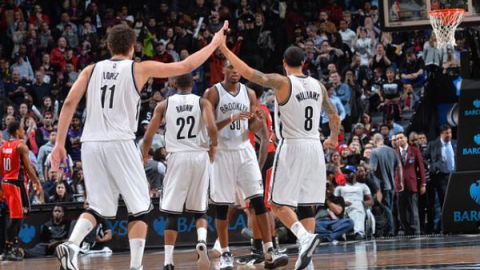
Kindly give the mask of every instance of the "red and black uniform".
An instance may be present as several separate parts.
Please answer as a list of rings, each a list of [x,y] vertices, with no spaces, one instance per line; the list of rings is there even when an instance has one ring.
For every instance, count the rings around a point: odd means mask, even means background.
[[[11,219],[20,219],[24,218],[24,209],[29,209],[29,202],[27,192],[27,177],[24,164],[23,163],[20,156],[17,151],[17,148],[20,142],[19,140],[5,142],[0,149],[0,153],[1,167],[3,172],[2,179],[3,177],[2,186],[6,203],[7,203]]]
[[[273,140],[273,123],[271,115],[269,110],[264,104],[259,104],[258,108],[264,111],[268,132],[269,140],[268,149],[268,153],[266,161],[264,165],[261,169],[263,183],[264,187],[264,191],[265,205],[270,209],[271,207],[268,202],[268,197],[269,191],[272,172],[276,148],[275,143]],[[259,145],[260,139],[251,131],[249,135],[251,144],[253,145],[256,151],[258,157],[258,152],[260,144]]]

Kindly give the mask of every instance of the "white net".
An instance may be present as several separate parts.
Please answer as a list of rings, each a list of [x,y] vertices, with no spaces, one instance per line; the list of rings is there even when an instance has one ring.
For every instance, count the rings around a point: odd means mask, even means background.
[[[455,38],[455,31],[458,26],[461,22],[464,16],[464,9],[444,9],[442,10],[435,10],[429,12],[429,16],[431,24],[437,39],[437,44],[439,48],[452,47],[456,45]]]

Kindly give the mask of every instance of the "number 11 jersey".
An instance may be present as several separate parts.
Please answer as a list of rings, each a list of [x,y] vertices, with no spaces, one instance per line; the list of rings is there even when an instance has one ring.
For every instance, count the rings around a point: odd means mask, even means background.
[[[134,61],[126,59],[124,60],[106,60],[96,63],[89,79],[86,95],[86,121],[81,140],[82,142],[93,141],[118,141],[131,140],[135,139],[135,133],[137,130],[140,105],[140,94],[135,83],[134,72],[133,73]]]

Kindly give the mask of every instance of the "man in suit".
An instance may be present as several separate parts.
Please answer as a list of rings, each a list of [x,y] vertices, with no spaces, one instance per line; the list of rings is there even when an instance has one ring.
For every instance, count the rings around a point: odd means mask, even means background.
[[[418,196],[426,192],[426,183],[424,162],[420,150],[416,147],[408,145],[407,138],[402,132],[396,136],[398,146],[397,153],[400,158],[402,167],[403,175],[404,190],[399,195],[399,202],[398,200],[400,221],[406,235],[420,234],[420,223],[418,211]]]
[[[452,141],[452,129],[447,125],[442,125],[440,128],[440,134],[439,138],[429,143],[426,153],[426,159],[428,160],[430,173],[430,181],[427,188],[427,195],[428,199],[427,208],[427,225],[426,232],[430,233],[434,231],[435,212],[435,197],[437,194],[440,204],[440,208],[442,208],[449,177],[450,173],[454,172],[456,166],[455,161],[456,141]],[[441,231],[438,227],[436,231],[437,232]]]

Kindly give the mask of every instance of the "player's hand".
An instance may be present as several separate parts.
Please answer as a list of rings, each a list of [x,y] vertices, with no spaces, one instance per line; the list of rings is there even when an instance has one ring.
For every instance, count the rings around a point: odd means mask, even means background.
[[[323,145],[324,149],[330,149],[335,150],[338,146],[338,138],[333,138],[330,136],[324,141]]]
[[[43,189],[42,184],[41,185],[40,181],[37,180],[33,182],[32,185],[36,195],[40,195],[42,193]]]
[[[147,166],[148,162],[148,155],[142,155],[143,161],[144,166]]]
[[[52,153],[51,154],[51,166],[52,170],[58,172],[61,163],[64,162],[66,163],[67,154],[66,153],[65,146],[56,144],[53,149]]]
[[[402,183],[399,184],[399,188],[398,192],[403,192],[404,190],[404,184]]]
[[[211,163],[213,163],[215,159],[217,146],[215,145],[210,145],[210,147],[208,153],[210,160]]]
[[[255,115],[254,113],[248,112],[239,112],[241,113],[234,114],[231,119],[233,123],[234,122],[240,120],[248,120],[254,117]]]
[[[226,44],[226,39],[227,33],[229,30],[229,22],[226,20],[224,23],[223,27],[218,31],[215,34],[211,42],[212,44],[216,46],[216,47],[221,46]]]

